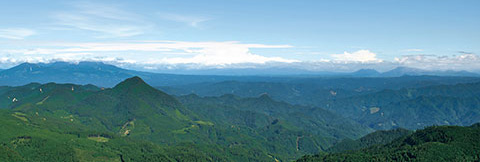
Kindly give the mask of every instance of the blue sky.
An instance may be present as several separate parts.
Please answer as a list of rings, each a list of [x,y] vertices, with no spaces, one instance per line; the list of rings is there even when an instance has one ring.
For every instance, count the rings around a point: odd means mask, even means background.
[[[282,66],[287,66],[320,71],[351,71],[361,68],[373,68],[383,71],[399,66],[406,66],[427,69],[480,71],[480,16],[480,1],[423,0],[399,0],[331,1],[309,0],[289,1],[284,0],[200,1],[165,1],[154,0],[148,1],[0,1],[0,67],[6,68],[22,62],[83,61],[101,61],[121,66],[154,71],[158,69],[239,68],[256,68]]]

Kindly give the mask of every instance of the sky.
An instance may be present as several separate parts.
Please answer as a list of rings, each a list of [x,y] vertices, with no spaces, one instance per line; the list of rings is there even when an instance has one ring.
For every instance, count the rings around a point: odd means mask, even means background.
[[[183,69],[268,68],[289,67],[313,71],[352,71],[364,68],[371,68],[384,71],[400,66],[412,67],[429,70],[455,70],[480,71],[480,1],[476,0],[342,0],[334,1],[312,0],[245,0],[165,1],[161,0],[141,1],[61,1],[51,0],[13,1],[1,0],[0,5],[0,68],[8,68],[24,62],[43,63],[58,61],[76,62],[83,61],[99,61],[133,69],[152,71]]]

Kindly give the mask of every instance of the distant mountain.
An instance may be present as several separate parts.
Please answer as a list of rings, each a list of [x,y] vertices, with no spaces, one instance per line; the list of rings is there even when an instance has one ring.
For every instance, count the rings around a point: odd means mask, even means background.
[[[414,76],[421,75],[426,75],[430,72],[428,71],[427,71],[419,69],[404,67],[398,67],[396,68],[386,72],[382,73],[382,76],[391,77],[396,77],[406,75]]]
[[[278,67],[266,68],[258,67],[256,68],[223,68],[201,69],[185,69],[163,70],[159,70],[156,72],[167,73],[179,74],[190,75],[217,75],[238,76],[313,76],[337,76],[344,75],[344,72],[324,71],[315,71],[307,70],[299,68],[291,67]]]
[[[381,75],[381,73],[373,69],[361,69],[352,73],[350,73],[351,76],[360,77],[377,77]]]
[[[101,62],[81,62],[77,63],[59,62],[52,63],[40,63],[36,64],[28,63],[24,63],[11,68],[0,71],[0,85],[13,86],[25,85],[32,82],[45,83],[51,82],[62,83],[87,84],[91,84],[102,87],[112,87],[123,80],[135,76],[140,76],[148,83],[156,87],[161,86],[182,85],[186,84],[211,82],[234,81],[288,82],[292,80],[296,80],[308,78],[317,78],[321,77],[326,78],[366,77],[398,77],[406,75],[413,76],[423,75],[444,76],[468,76],[479,77],[478,74],[462,71],[425,71],[416,69],[400,67],[391,71],[379,74],[378,72],[372,69],[364,69],[351,73],[328,72],[314,71],[306,71],[298,69],[285,68],[259,69],[255,68],[235,69],[223,69],[189,70],[162,71],[177,74],[155,73],[123,69],[112,65],[105,64]]]
[[[383,77],[395,77],[407,75],[412,76],[426,75],[439,76],[470,76],[479,77],[480,75],[480,74],[464,71],[455,71],[451,70],[443,71],[431,71],[418,69],[414,68],[404,67],[398,67],[396,68],[391,70],[383,73],[380,75]]]
[[[30,63],[24,63],[6,70],[0,71],[0,85],[11,86],[18,86],[28,84],[32,82],[45,83],[53,82],[58,83],[91,84],[102,87],[112,87],[126,79],[135,76],[140,76],[148,83],[155,86],[165,86],[207,82],[216,82],[228,80],[272,80],[271,77],[246,77],[225,76],[203,75],[187,75],[165,74],[145,72],[124,69],[111,65],[100,62],[81,62],[77,63],[59,62],[45,64],[43,63],[34,64]]]
[[[391,77],[412,76],[421,76],[425,75],[432,76],[449,76],[470,77],[480,77],[480,74],[466,71],[461,71],[447,70],[443,71],[437,70],[425,70],[407,67],[397,67],[397,68],[381,73],[373,69],[361,69],[357,71],[351,73],[347,73],[343,74],[344,76],[361,77]],[[338,76],[342,76],[342,74],[337,74]]]
[[[313,71],[295,68],[291,68],[287,67],[282,68],[276,67],[278,68],[237,68],[215,69],[192,69],[184,70],[186,69],[166,70],[159,70],[159,72],[166,73],[170,73],[190,75],[209,75],[248,76],[313,76],[336,77],[399,77],[407,75],[410,76],[419,76],[423,75],[440,76],[467,76],[480,77],[480,74],[466,71],[460,71],[448,70],[444,71],[434,70],[425,70],[407,67],[398,67],[389,71],[381,73],[374,69],[360,69],[356,71],[352,72],[319,71]]]
[[[24,63],[6,70],[0,71],[0,85],[6,85],[15,86],[24,85],[33,82],[46,83],[50,82],[65,83],[92,84],[102,86],[114,85],[123,80],[136,74],[136,72],[119,68],[115,66],[97,62],[81,62],[77,64],[62,62],[57,62],[46,64],[40,63],[38,64]]]
[[[451,126],[436,126],[428,127],[422,130],[418,130],[412,134],[399,138],[385,145],[375,145],[364,149],[353,151],[347,151],[336,153],[326,154],[328,153],[321,153],[313,156],[308,155],[296,161],[300,162],[327,161],[480,161],[480,154],[478,150],[480,150],[480,128],[479,124],[475,124],[469,127]]]
[[[404,76],[402,77],[395,77],[389,78],[377,77],[323,77],[291,78],[281,81],[277,80],[265,81],[234,81],[212,82],[190,84],[158,87],[160,89],[170,94],[179,95],[187,95],[192,93],[201,96],[221,96],[227,94],[232,94],[242,97],[255,97],[266,93],[275,100],[287,102],[293,104],[308,105],[325,108],[330,108],[331,106],[327,106],[327,101],[340,101],[352,104],[359,104],[360,101],[353,102],[341,100],[342,98],[346,98],[370,94],[382,91],[386,89],[398,90],[404,88],[416,88],[439,85],[449,85],[461,83],[465,83],[480,82],[480,78],[472,77],[462,77],[414,76]],[[392,100],[387,97],[376,97],[383,99],[386,103]],[[350,114],[348,113],[340,112],[339,115]]]

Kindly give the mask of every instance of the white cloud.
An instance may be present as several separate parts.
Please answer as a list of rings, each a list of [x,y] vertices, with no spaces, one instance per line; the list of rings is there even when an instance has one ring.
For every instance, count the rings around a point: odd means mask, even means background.
[[[218,67],[235,64],[243,64],[247,63],[262,64],[269,62],[284,62],[286,63],[297,62],[297,60],[281,58],[282,57],[267,57],[252,53],[249,49],[256,48],[289,48],[292,46],[286,45],[247,44],[236,42],[193,42],[171,41],[145,41],[143,42],[130,42],[108,43],[60,43],[42,44],[42,48],[18,49],[9,49],[1,50],[1,52],[14,57],[18,60],[30,61],[38,57],[42,57],[41,61],[49,61],[61,59],[67,61],[88,60],[94,58],[112,58],[125,60],[129,60],[130,63],[143,64],[151,66],[160,65],[158,66],[180,64],[194,64],[198,67],[209,66],[218,66]]]
[[[166,20],[178,22],[187,24],[188,25],[194,27],[198,27],[199,24],[203,22],[211,20],[211,18],[198,16],[186,15],[170,13],[158,13],[156,14],[160,16],[159,17]]]
[[[394,63],[397,63],[402,66],[406,66],[411,67],[428,70],[475,70],[480,70],[480,56],[473,54],[463,54],[459,55],[448,56],[426,55],[409,55],[398,57],[394,59]]]
[[[249,63],[263,64],[267,62],[287,62],[285,63],[297,62],[297,60],[293,60],[276,57],[267,57],[259,55],[253,54],[248,50],[254,46],[226,43],[218,43],[220,44],[206,46],[200,49],[191,51],[191,52],[197,54],[192,57],[183,58],[179,57],[173,58],[166,58],[159,61],[158,63],[177,64],[201,64],[209,66],[216,65],[221,65],[221,66],[234,64]],[[260,47],[270,47],[261,45],[263,46]]]
[[[81,3],[77,3],[73,5],[74,9],[70,11],[58,12],[52,15],[56,22],[55,24],[60,26],[51,29],[61,28],[71,28],[90,31],[97,32],[97,37],[128,37],[143,34],[147,30],[152,27],[152,24],[142,19],[142,16],[122,10],[117,6],[83,2]]]
[[[24,39],[24,38],[35,34],[35,31],[29,29],[21,28],[3,28],[5,29],[0,29],[0,38],[15,39]]]
[[[425,50],[421,49],[406,49],[402,51],[406,52],[422,52]]]
[[[472,53],[461,53],[449,56],[425,55],[407,55],[390,60],[384,60],[378,59],[376,54],[368,50],[362,50],[331,55],[331,59],[319,58],[315,60],[300,60],[283,57],[262,55],[261,53],[252,52],[252,49],[276,49],[293,48],[289,45],[279,45],[251,44],[231,41],[227,42],[197,42],[175,41],[136,41],[103,43],[99,42],[89,43],[67,42],[37,42],[25,40],[19,45],[7,40],[6,44],[0,44],[0,68],[6,68],[22,62],[34,62],[32,63],[59,61],[77,62],[82,61],[100,61],[117,65],[139,69],[159,70],[164,69],[194,69],[217,68],[292,68],[316,71],[326,71],[349,72],[364,68],[372,68],[381,71],[389,70],[399,66],[403,66],[429,70],[455,70],[480,71],[480,56]]]
[[[334,61],[347,62],[379,62],[383,61],[379,59],[376,57],[376,54],[368,50],[359,50],[352,53],[346,52],[346,51],[342,54],[335,54],[331,55],[334,60]]]

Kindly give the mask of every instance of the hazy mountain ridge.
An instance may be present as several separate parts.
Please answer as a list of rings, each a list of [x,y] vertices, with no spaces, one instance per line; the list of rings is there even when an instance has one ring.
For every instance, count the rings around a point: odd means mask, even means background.
[[[180,95],[195,94],[202,96],[221,96],[225,94],[233,94],[242,97],[256,97],[266,93],[275,100],[287,102],[292,104],[307,105],[312,105],[318,107],[328,108],[327,104],[336,100],[340,100],[344,98],[348,98],[370,94],[381,94],[382,91],[388,92],[388,89],[398,90],[404,88],[409,88],[411,89],[439,85],[452,85],[460,83],[465,83],[480,82],[480,78],[468,77],[446,77],[424,76],[403,76],[405,77],[383,78],[325,78],[321,77],[303,78],[292,79],[288,81],[282,82],[270,81],[272,82],[255,82],[229,81],[209,83],[200,83],[175,86],[161,87],[158,88],[170,94]],[[389,99],[384,101],[391,101]]]
[[[284,82],[295,78],[324,76],[322,77],[398,77],[406,75],[415,76],[427,75],[438,76],[459,76],[478,77],[478,74],[462,71],[428,71],[410,68],[400,67],[387,72],[381,73],[371,69],[362,69],[358,71],[350,73],[330,72],[301,72],[297,70],[281,69],[266,71],[260,74],[254,73],[258,69],[233,69],[234,72],[219,73],[214,72],[210,73],[195,73],[198,75],[190,75],[193,73],[182,73],[187,75],[145,72],[141,71],[129,70],[100,62],[81,62],[77,63],[61,62],[54,62],[52,63],[23,63],[14,67],[0,71],[0,85],[18,86],[27,84],[33,82],[46,83],[50,82],[63,83],[86,84],[93,84],[102,87],[112,87],[125,79],[135,76],[140,76],[148,83],[154,86],[165,86],[209,82],[218,82],[231,80],[242,81],[270,81],[274,80]],[[287,71],[292,71],[292,73],[284,73]],[[229,71],[219,69],[218,71]]]
[[[440,125],[469,125],[479,121],[477,107],[480,88],[478,78],[458,77],[405,76],[397,78],[313,78],[293,81],[285,83],[267,82],[239,82],[235,81],[215,83],[196,84],[161,88],[172,94],[185,94],[194,93],[203,96],[220,96],[224,94],[233,94],[243,97],[254,97],[263,94],[267,94],[274,99],[294,104],[311,105],[329,110],[345,117],[353,119],[374,129],[389,129],[399,127],[411,129],[417,129],[435,124]]]
[[[478,83],[465,83],[453,85],[442,85],[417,88],[406,88],[398,90],[385,90],[370,94],[356,96],[335,100],[325,102],[323,107],[332,111],[354,119],[375,129],[388,129],[397,127],[401,127],[411,129],[417,129],[432,125],[470,125],[480,121],[480,114],[478,107],[480,104],[479,94],[480,88],[480,82]]]
[[[149,84],[157,86],[163,86],[187,84],[205,82],[215,82],[235,79],[240,80],[250,80],[267,79],[271,77],[243,77],[227,76],[205,75],[188,75],[166,74],[146,72],[125,69],[100,62],[81,62],[77,63],[61,62],[55,62],[46,64],[42,63],[35,64],[29,63],[24,63],[8,69],[0,71],[0,85],[9,86],[18,86],[28,84],[32,82],[45,83],[53,82],[58,83],[87,84],[92,84],[101,87],[112,87],[124,80],[131,77],[138,76],[142,77]]]
[[[444,71],[438,70],[430,70],[432,71],[413,68],[405,67],[398,67],[396,68],[385,72],[380,74],[381,76],[386,77],[393,77],[406,75],[415,76],[425,75],[438,76],[468,76],[479,77],[480,75],[480,74],[466,71],[464,70],[460,71],[448,70],[442,70]]]

